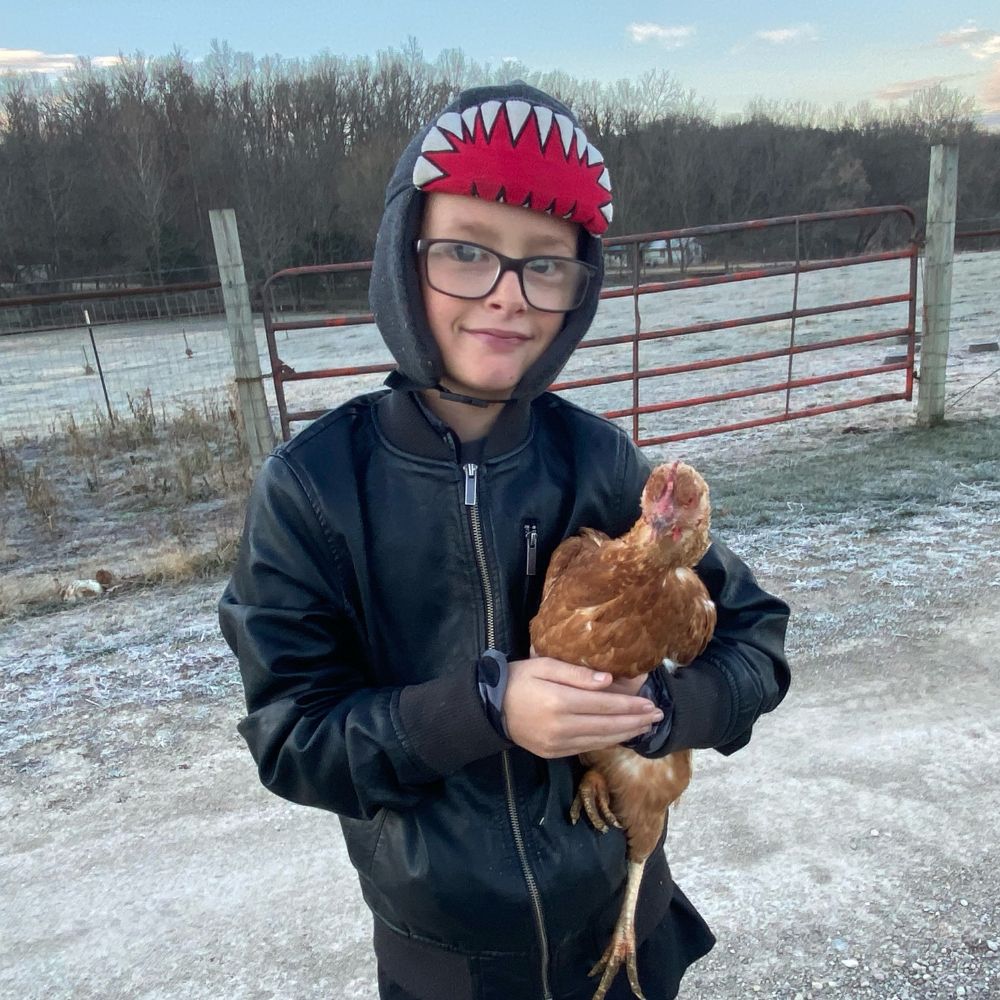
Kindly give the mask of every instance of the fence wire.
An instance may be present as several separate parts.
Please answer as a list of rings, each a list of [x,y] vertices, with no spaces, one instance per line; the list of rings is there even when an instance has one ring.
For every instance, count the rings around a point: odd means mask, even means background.
[[[219,288],[116,299],[46,303],[0,308],[0,366],[0,437],[7,440],[45,436],[61,432],[70,421],[82,425],[105,419],[112,421],[141,405],[166,418],[225,396],[235,376]]]

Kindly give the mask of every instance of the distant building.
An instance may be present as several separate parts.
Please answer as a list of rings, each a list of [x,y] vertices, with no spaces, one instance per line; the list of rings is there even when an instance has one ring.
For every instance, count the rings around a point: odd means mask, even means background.
[[[46,263],[41,264],[27,265],[17,265],[15,271],[15,282],[22,284],[29,284],[45,282],[52,280],[52,266]]]
[[[604,251],[605,267],[609,270],[616,270],[620,271],[624,270],[630,266],[632,249],[631,245],[612,245],[604,247]]]
[[[643,264],[647,267],[661,266],[682,268],[703,263],[706,257],[703,245],[697,239],[689,238],[678,238],[654,240],[643,245]]]

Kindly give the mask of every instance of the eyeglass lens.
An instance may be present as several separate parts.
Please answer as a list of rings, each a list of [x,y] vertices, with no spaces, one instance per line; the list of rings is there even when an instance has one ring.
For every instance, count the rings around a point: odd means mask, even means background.
[[[589,275],[586,265],[579,261],[556,257],[536,257],[508,261],[506,268],[497,253],[473,244],[447,241],[435,241],[425,247],[427,279],[431,287],[445,294],[471,299],[484,297],[492,291],[504,270],[518,271],[525,300],[534,308],[550,311],[568,311],[576,307],[582,299]]]

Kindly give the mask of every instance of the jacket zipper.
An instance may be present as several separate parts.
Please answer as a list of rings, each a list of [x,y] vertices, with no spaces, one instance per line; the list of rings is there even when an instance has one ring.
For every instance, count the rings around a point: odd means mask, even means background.
[[[536,576],[537,563],[538,527],[536,522],[529,521],[524,524],[525,546],[526,551],[525,572],[526,576],[531,577]]]
[[[549,978],[549,951],[539,890],[528,858],[514,793],[514,784],[509,751],[503,750],[501,756],[508,813],[518,856],[531,901],[541,956],[541,982],[544,1000],[552,1000]],[[463,466],[465,475],[464,484],[464,503],[468,509],[476,559],[486,606],[486,639],[488,648],[496,648],[494,594],[487,567],[485,546],[478,503],[478,464],[468,463]],[[533,557],[532,540],[526,529],[529,560]],[[533,542],[537,546],[537,532]]]

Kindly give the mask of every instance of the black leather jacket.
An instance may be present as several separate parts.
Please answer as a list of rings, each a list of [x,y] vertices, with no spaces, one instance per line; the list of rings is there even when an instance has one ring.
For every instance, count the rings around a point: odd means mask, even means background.
[[[289,800],[337,812],[366,900],[375,913],[378,959],[399,982],[416,963],[442,996],[493,996],[469,985],[488,968],[495,996],[522,997],[526,973],[539,983],[537,995],[571,995],[602,948],[616,916],[625,872],[624,837],[567,820],[580,768],[575,758],[546,761],[508,743],[489,722],[477,689],[474,664],[487,646],[517,658],[528,653],[527,624],[537,607],[549,555],[561,540],[587,525],[617,535],[633,524],[648,466],[622,430],[550,393],[508,410],[491,435],[480,466],[460,466],[456,441],[408,392],[381,391],[350,402],[312,424],[268,459],[255,483],[237,566],[219,607],[223,632],[239,659],[249,713],[240,725],[266,787]],[[664,753],[684,747],[715,747],[727,754],[745,744],[758,715],[777,706],[789,683],[782,647],[788,607],[759,588],[746,566],[717,542],[698,568],[720,610],[717,632],[703,657],[668,680],[675,715]],[[678,900],[661,850],[649,862],[640,902],[638,936],[647,935]],[[676,958],[677,972],[712,945],[710,933],[699,923]],[[534,573],[528,573],[528,546],[537,543]]]

